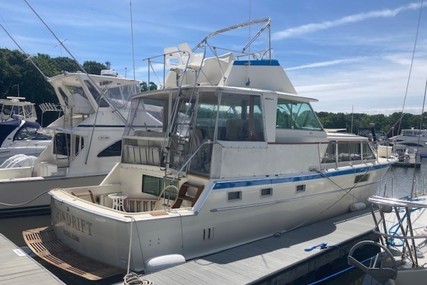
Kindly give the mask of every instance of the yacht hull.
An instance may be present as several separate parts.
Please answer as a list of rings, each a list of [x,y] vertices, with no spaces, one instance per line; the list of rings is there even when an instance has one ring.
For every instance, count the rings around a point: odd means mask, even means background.
[[[0,203],[12,204],[8,206],[0,204],[0,218],[3,218],[15,216],[23,216],[32,215],[38,213],[48,213],[50,210],[50,198],[47,192],[53,188],[74,187],[97,184],[101,182],[105,175],[98,174],[100,175],[93,175],[74,177],[66,177],[62,176],[52,177],[36,177],[18,178],[10,180],[0,180]]]
[[[349,212],[352,204],[365,200],[376,192],[389,165],[378,165],[369,171],[369,182],[349,185],[347,181],[354,181],[358,173],[343,170],[330,174],[308,173],[289,176],[232,181],[211,181],[203,191],[210,193],[192,208],[171,209],[171,211],[151,211],[140,213],[123,212],[100,206],[85,200],[75,200],[67,192],[60,189],[51,191],[52,201],[52,221],[57,235],[62,242],[81,254],[123,269],[128,267],[129,246],[132,250],[130,268],[135,271],[144,271],[150,258],[177,254],[182,255],[187,260],[220,251],[279,233],[284,232],[328,218]],[[121,191],[108,185],[102,193],[102,185],[92,189],[101,202],[106,199],[109,193]],[[241,191],[243,195],[241,200],[231,205],[224,199],[229,191]],[[260,189],[269,188],[273,189],[274,199],[259,198]],[[295,194],[295,185],[305,183],[305,191]],[[332,226],[324,231],[334,231],[334,224]],[[309,233],[317,236],[325,233]]]
[[[41,145],[32,147],[8,147],[0,148],[0,165],[1,165],[8,159],[15,155],[22,154],[29,156],[33,156],[38,157],[42,151],[46,148],[47,144],[43,144],[45,145]]]

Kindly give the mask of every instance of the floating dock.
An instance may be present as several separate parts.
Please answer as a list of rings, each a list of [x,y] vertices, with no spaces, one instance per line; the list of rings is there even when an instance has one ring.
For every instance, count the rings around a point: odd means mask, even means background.
[[[305,276],[311,275],[319,268],[346,257],[351,247],[359,241],[369,239],[374,240],[378,237],[373,233],[374,223],[370,212],[364,211],[349,214],[310,225],[279,235],[254,242],[215,254],[189,261],[184,264],[140,277],[145,283],[158,285],[167,284],[186,285],[199,284],[287,284],[295,281]]]
[[[364,210],[343,215],[277,235],[197,259],[191,260],[183,264],[147,275],[142,275],[138,278],[146,284],[160,285],[177,284],[175,285],[207,284],[286,284],[294,282],[305,284],[316,281],[316,273],[324,266],[330,268],[332,263],[346,264],[346,257],[351,247],[359,241],[368,239],[376,240],[378,236],[372,232],[374,225],[370,211]],[[41,265],[27,255],[19,248],[0,234],[0,284],[65,284]],[[70,284],[93,284],[88,280],[80,279],[73,279],[75,275],[59,270],[58,275],[63,280],[70,280]],[[123,284],[122,280],[125,270],[115,278],[101,280],[101,284]],[[306,278],[303,282],[300,278]]]
[[[35,284],[52,285],[65,284],[41,265],[28,255],[21,249],[3,235],[0,233],[0,284],[5,285],[9,284],[12,285],[21,285]]]
[[[397,167],[415,168],[420,168],[421,166],[421,162],[417,161],[417,162],[412,161],[408,162],[403,162],[399,161],[394,163],[393,162],[392,166]]]

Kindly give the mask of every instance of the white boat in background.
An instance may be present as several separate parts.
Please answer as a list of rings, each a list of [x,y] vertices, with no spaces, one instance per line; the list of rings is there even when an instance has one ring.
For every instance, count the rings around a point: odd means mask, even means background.
[[[34,103],[26,101],[24,97],[14,97],[10,96],[5,99],[0,99],[0,168],[4,166],[1,165],[9,158],[15,155],[22,154],[29,156],[38,156],[45,147],[49,144],[51,137],[40,131],[41,127],[37,121],[37,116]]]
[[[98,270],[85,268],[74,253],[99,261],[124,271],[151,272],[195,258],[217,252],[351,211],[363,208],[367,198],[374,194],[394,159],[390,157],[380,157],[371,147],[367,138],[349,134],[325,132],[310,103],[317,100],[299,96],[278,61],[271,58],[270,39],[270,19],[261,19],[223,29],[208,35],[193,51],[185,43],[176,48],[167,48],[161,58],[165,58],[169,72],[162,85],[164,89],[143,93],[133,97],[131,114],[124,133],[122,159],[99,185],[68,188],[56,188],[51,191],[52,227],[45,229],[33,229],[24,233],[28,245],[35,253],[49,261],[60,261],[65,269],[93,280],[107,277]],[[221,46],[211,44],[220,34],[251,26],[261,26],[259,31],[239,53],[220,54]],[[145,103],[161,107],[162,132],[152,132],[146,129],[143,122]],[[57,242],[74,250],[72,267],[66,260],[67,256],[56,252],[50,245]],[[267,45],[257,43],[261,34],[267,36]],[[267,48],[255,53],[254,42]],[[53,232],[56,236],[56,242],[50,238]],[[105,264],[97,268],[108,268]]]
[[[7,160],[12,157],[19,154],[36,157],[42,152],[51,141],[51,136],[48,135],[42,132],[40,124],[34,121],[29,121],[18,119],[13,119],[6,121],[0,122],[0,169],[8,165]]]
[[[52,135],[53,139],[36,160],[33,166],[17,167],[0,169],[0,217],[48,212],[50,199],[46,192],[55,187],[66,187],[98,184],[119,160],[121,153],[121,141],[128,112],[130,96],[140,92],[139,82],[115,76],[105,75],[88,75],[84,73],[66,73],[50,78],[49,81],[55,91],[62,109],[63,115],[44,129]],[[147,129],[158,126],[160,122],[147,112],[141,115]]]
[[[37,120],[37,116],[35,108],[34,103],[26,101],[21,101],[26,99],[24,97],[9,96],[5,99],[0,99],[0,122],[14,119],[18,119],[35,122]]]
[[[409,152],[414,153],[416,152],[421,158],[427,157],[427,130],[425,130],[410,128],[412,129],[402,129],[400,134],[392,137],[388,140],[391,145],[396,148],[405,148],[409,150]]]
[[[348,260],[349,264],[354,266],[363,271],[366,275],[364,284],[370,284],[375,285],[384,284],[407,285],[405,284],[418,285],[426,284],[427,270],[425,266],[427,263],[427,246],[426,242],[427,236],[427,217],[426,213],[427,207],[427,196],[423,194],[412,198],[407,197],[401,198],[391,198],[380,196],[373,196],[368,200],[372,206],[372,212],[376,234],[380,237],[378,242],[370,241],[362,241],[353,246],[349,253]],[[368,263],[355,258],[358,252],[364,250],[368,245],[373,253],[375,249],[379,253]]]
[[[421,167],[421,158],[419,154],[418,156],[417,149],[412,149],[402,145],[403,146],[393,146],[393,151],[397,157],[399,159],[392,166],[407,167],[417,168]]]

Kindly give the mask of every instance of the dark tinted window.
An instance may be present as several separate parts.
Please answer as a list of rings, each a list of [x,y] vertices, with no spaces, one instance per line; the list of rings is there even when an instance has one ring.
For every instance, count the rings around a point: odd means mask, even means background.
[[[119,140],[102,151],[96,156],[99,157],[106,157],[117,156],[121,156],[122,142],[123,141]]]

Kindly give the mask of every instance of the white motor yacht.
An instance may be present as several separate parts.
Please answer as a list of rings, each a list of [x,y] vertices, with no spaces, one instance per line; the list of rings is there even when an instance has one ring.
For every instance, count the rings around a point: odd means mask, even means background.
[[[427,157],[427,130],[425,130],[410,128],[412,129],[402,129],[401,133],[388,139],[389,142],[397,149],[406,148],[409,152],[414,153],[416,152],[419,157],[422,158]]]
[[[9,96],[5,99],[0,99],[0,167],[5,167],[10,164],[7,163],[3,165],[5,161],[15,155],[21,154],[29,156],[38,156],[50,142],[51,137],[41,132],[41,126],[37,121],[37,116],[34,103],[26,101],[24,97],[19,97]]]
[[[62,116],[45,128],[45,131],[52,135],[53,139],[38,157],[33,165],[29,166],[5,168],[0,169],[0,217],[4,217],[49,212],[50,196],[46,193],[51,189],[57,187],[68,187],[99,184],[105,176],[120,159],[121,153],[121,141],[129,108],[130,97],[140,91],[139,82],[117,76],[105,75],[91,75],[78,72],[76,73],[66,73],[50,78],[49,82],[53,86],[63,112]],[[141,114],[146,130],[150,130],[162,125],[157,118],[148,113]]]
[[[349,134],[325,132],[311,105],[315,99],[299,96],[277,60],[272,59],[269,39],[270,19],[261,19],[219,30],[209,35],[193,50],[186,44],[166,49],[160,58],[164,58],[169,70],[161,89],[133,96],[131,112],[122,141],[122,159],[99,185],[67,188],[57,188],[51,191],[52,227],[29,230],[24,234],[31,249],[43,258],[71,272],[93,280],[103,278],[116,271],[107,269],[106,264],[123,271],[152,272],[202,256],[221,251],[364,207],[366,199],[374,194],[394,159],[390,157],[380,157],[371,147],[367,138]],[[221,47],[210,45],[212,40],[229,31],[234,32],[251,26],[259,26],[260,30],[239,53],[220,53]],[[146,103],[161,108],[162,132],[153,132],[146,129],[143,122]],[[74,262],[51,247],[48,243],[72,249]],[[267,34],[267,48],[256,53],[254,42],[258,47],[261,34]],[[104,263],[96,271],[95,261]],[[79,263],[76,253],[86,261]],[[155,58],[149,58],[148,63],[155,62]],[[83,263],[92,265],[84,268]]]

